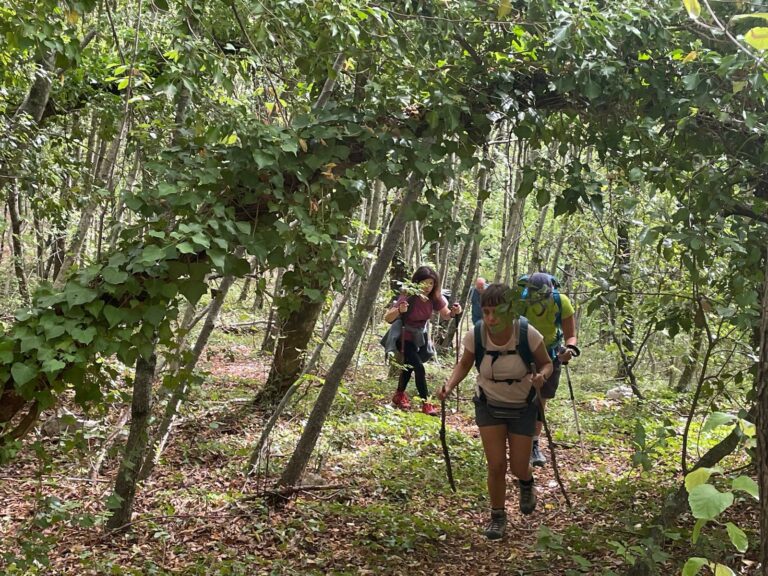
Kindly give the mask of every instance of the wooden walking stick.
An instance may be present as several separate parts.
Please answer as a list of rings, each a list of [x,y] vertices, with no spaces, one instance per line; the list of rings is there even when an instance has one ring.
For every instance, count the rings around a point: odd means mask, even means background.
[[[543,425],[549,446],[552,459],[552,467],[556,480],[561,491],[569,508],[573,508],[572,504],[566,491],[559,472],[556,455],[555,446],[545,415],[544,407],[539,388],[535,388],[537,401]],[[535,364],[531,362],[530,369],[532,375],[538,374]]]
[[[451,461],[446,436],[446,403],[443,398],[441,401],[441,417],[440,438],[445,462],[448,481],[453,492],[457,491],[454,480]]]
[[[460,331],[460,325],[463,314],[459,314],[455,316],[456,324],[456,341],[455,348],[456,364],[458,364],[459,360]],[[460,401],[459,386],[457,383],[456,390],[456,397],[457,401],[456,410],[458,414],[460,407]]]

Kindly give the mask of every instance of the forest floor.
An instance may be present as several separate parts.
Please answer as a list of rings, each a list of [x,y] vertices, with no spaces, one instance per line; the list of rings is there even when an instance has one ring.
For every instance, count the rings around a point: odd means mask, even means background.
[[[572,367],[585,450],[579,447],[564,374],[560,394],[548,413],[555,439],[558,466],[573,507],[569,509],[558,487],[551,463],[536,472],[538,508],[527,518],[519,514],[516,488],[508,490],[508,532],[501,541],[488,542],[481,532],[488,516],[484,460],[472,414],[470,377],[461,387],[462,400],[457,412],[455,398],[449,403],[448,439],[458,491],[453,494],[448,485],[439,437],[440,418],[393,409],[389,402],[394,387],[378,357],[350,370],[303,481],[304,489],[279,508],[266,507],[264,495],[287,461],[321,382],[309,380],[305,394],[290,408],[273,433],[260,473],[246,480],[243,470],[263,427],[265,415],[253,409],[251,401],[269,367],[250,347],[232,340],[213,347],[203,366],[208,374],[184,408],[170,444],[152,476],[138,489],[132,525],[119,536],[103,532],[104,511],[119,462],[114,445],[94,473],[108,428],[51,438],[36,436],[0,474],[1,574],[226,575],[359,575],[549,575],[558,576],[623,574],[640,554],[665,492],[679,484],[679,436],[668,432],[685,418],[664,401],[605,400],[608,383],[596,381],[583,362]],[[691,544],[692,518],[686,513],[661,547],[651,548],[660,574],[679,574],[689,556],[704,556],[731,566],[736,574],[753,574],[757,537],[757,510],[754,501],[738,496],[727,519],[747,531],[751,548],[743,555],[732,547],[723,524],[708,523],[695,546]],[[429,365],[430,385],[444,381],[450,365]],[[650,470],[631,465],[640,445],[650,460]],[[638,422],[648,430],[639,441]],[[702,436],[696,450],[706,449]]]

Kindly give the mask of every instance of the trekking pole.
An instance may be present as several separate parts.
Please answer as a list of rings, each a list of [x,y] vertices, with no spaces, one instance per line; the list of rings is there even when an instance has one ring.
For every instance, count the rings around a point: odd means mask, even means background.
[[[549,446],[552,459],[552,466],[555,477],[559,487],[570,510],[573,508],[572,504],[566,491],[559,472],[556,455],[555,446],[545,415],[544,407],[539,388],[535,388],[537,401],[541,418]],[[531,362],[530,366],[531,374],[533,375],[537,374],[537,370],[535,364]]]
[[[454,480],[451,461],[446,436],[446,403],[445,399],[441,399],[441,417],[440,438],[446,467],[447,477],[451,488],[454,493],[457,491]]]
[[[458,314],[460,315],[455,316],[456,326],[456,341],[455,348],[456,364],[458,364],[459,360],[460,329],[462,314]],[[456,396],[457,402],[456,409],[458,414],[460,407],[460,398],[459,389],[457,383],[456,390]]]
[[[583,437],[579,422],[578,414],[576,406],[575,398],[570,375],[568,364],[564,364],[570,396],[574,418],[577,431],[579,438],[579,440],[582,456],[584,452],[584,448]]]

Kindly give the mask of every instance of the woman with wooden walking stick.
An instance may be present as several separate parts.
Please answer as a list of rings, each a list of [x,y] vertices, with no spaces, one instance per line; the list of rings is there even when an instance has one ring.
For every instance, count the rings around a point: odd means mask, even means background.
[[[503,536],[506,525],[506,466],[518,480],[520,491],[519,508],[524,515],[535,511],[536,503],[533,472],[529,459],[537,416],[536,392],[552,372],[552,363],[544,346],[542,335],[523,318],[514,313],[513,291],[506,284],[491,284],[483,293],[481,303],[484,319],[464,335],[464,352],[448,379],[437,395],[442,401],[466,377],[474,364],[477,369],[474,403],[476,419],[488,466],[487,480],[491,509],[490,521],[485,531],[486,538],[498,539]],[[531,364],[535,365],[536,373],[529,372]]]

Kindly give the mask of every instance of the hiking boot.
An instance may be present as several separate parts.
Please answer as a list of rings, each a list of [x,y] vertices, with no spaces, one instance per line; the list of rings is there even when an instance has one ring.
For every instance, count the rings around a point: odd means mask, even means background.
[[[410,403],[409,398],[405,391],[397,391],[392,398],[392,402],[394,406],[401,409],[406,410],[410,409]]]
[[[518,480],[518,484],[520,488],[520,500],[519,505],[521,513],[526,515],[530,514],[535,510],[537,501],[536,496],[536,492],[533,480],[533,478],[530,483],[526,484]]]
[[[436,406],[428,402],[424,402],[422,406],[422,412],[427,415],[434,416],[439,416],[439,411]]]
[[[490,540],[494,540],[501,539],[504,535],[506,524],[506,511],[502,509],[503,510],[491,510],[491,518],[489,523],[485,530],[485,536]]]
[[[547,462],[546,458],[541,451],[539,445],[539,439],[533,440],[530,462],[532,466],[541,467],[545,466]]]

